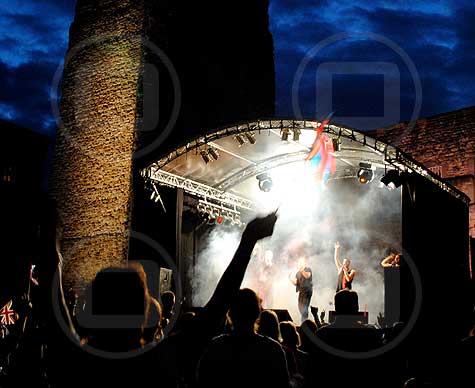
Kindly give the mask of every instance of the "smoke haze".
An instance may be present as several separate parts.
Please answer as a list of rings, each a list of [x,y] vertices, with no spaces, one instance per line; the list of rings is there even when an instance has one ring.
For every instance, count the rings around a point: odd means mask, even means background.
[[[260,212],[241,216],[244,222],[248,222],[257,215],[262,215],[278,208],[278,217],[273,236],[258,243],[246,273],[242,286],[254,289],[261,297],[265,308],[284,309],[288,310],[294,322],[301,323],[297,307],[297,293],[288,278],[291,273],[293,277],[297,271],[297,259],[303,255],[313,272],[314,291],[311,305],[327,312],[325,319],[328,320],[328,311],[334,310],[333,301],[337,283],[337,271],[334,261],[334,245],[337,240],[340,244],[340,262],[346,257],[351,258],[351,267],[357,270],[352,289],[358,291],[360,311],[366,310],[369,314],[369,323],[376,323],[378,313],[384,313],[384,276],[380,263],[390,250],[401,250],[401,189],[391,191],[380,185],[377,176],[370,184],[362,185],[355,179],[330,180],[324,185],[316,182],[313,175],[298,165],[271,170],[274,187],[267,193],[255,189],[251,194]],[[191,270],[193,305],[202,306],[208,301],[219,279],[232,257],[239,243],[241,230],[215,225],[201,239],[201,249],[198,253],[196,264]],[[264,259],[266,250],[272,251],[272,262],[266,263]]]

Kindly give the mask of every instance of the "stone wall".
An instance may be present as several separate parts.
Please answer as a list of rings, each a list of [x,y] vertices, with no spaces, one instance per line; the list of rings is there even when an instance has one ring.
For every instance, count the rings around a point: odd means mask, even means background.
[[[463,192],[470,198],[470,235],[475,238],[475,106],[463,109],[417,120],[416,125],[411,127],[406,121],[395,126],[370,132],[372,135],[382,140],[397,146]]]
[[[65,281],[68,286],[81,287],[93,278],[96,272],[104,267],[122,262],[126,256],[128,241],[127,235],[130,218],[132,157],[135,145],[135,121],[137,101],[137,93],[142,53],[140,37],[143,29],[143,2],[136,0],[106,1],[78,0],[75,19],[71,27],[69,49],[66,57],[61,90],[60,123],[56,142],[54,168],[50,191],[56,201],[63,229],[62,250],[65,261]]]
[[[83,287],[103,267],[120,263],[129,255],[139,258],[140,252],[131,252],[128,235],[131,228],[154,238],[159,234],[156,224],[176,227],[151,217],[137,201],[150,201],[137,170],[157,159],[166,149],[200,132],[237,121],[273,115],[275,92],[272,36],[269,30],[268,0],[244,0],[237,2],[210,0],[195,2],[184,0],[167,1],[143,0],[78,0],[74,22],[70,29],[70,42],[61,86],[60,123],[57,138],[51,193],[56,200],[63,228],[62,249],[65,260],[65,282],[67,286]],[[154,128],[144,128],[147,91],[157,95],[158,122]],[[159,144],[154,144],[168,123],[175,97],[182,103],[179,115],[173,124],[173,131]],[[156,66],[159,73],[158,92],[146,84],[144,71],[149,63]],[[169,70],[161,61],[163,56],[162,51],[170,61],[180,83],[178,95],[174,95]],[[155,145],[146,152],[136,156],[150,144]]]

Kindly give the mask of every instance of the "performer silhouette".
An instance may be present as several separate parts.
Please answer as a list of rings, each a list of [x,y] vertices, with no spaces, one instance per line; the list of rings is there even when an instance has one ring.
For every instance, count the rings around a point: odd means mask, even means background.
[[[296,286],[296,292],[298,292],[298,308],[301,315],[301,322],[308,318],[308,311],[313,292],[312,272],[311,268],[307,266],[306,259],[302,256],[298,261],[298,265],[299,269],[294,278],[290,273],[289,278],[292,284]]]
[[[350,268],[351,261],[347,256],[343,261],[343,265],[339,260],[339,254],[340,246],[337,241],[335,244],[335,252],[334,256],[335,264],[337,268],[338,272],[338,281],[337,285],[336,292],[338,292],[344,289],[352,289],[352,282],[356,274],[356,270]]]

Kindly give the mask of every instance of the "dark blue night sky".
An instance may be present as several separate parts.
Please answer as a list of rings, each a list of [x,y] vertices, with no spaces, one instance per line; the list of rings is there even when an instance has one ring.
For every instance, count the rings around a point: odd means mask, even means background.
[[[345,117],[344,124],[357,125],[360,129],[371,128],[371,119],[366,124],[365,119],[384,115],[385,79],[393,86],[397,84],[398,102],[390,107],[401,106],[388,119],[394,122],[411,119],[415,104],[416,89],[412,78],[420,78],[422,95],[420,117],[446,112],[475,104],[475,75],[475,4],[473,0],[413,0],[409,1],[363,0],[271,0],[270,15],[275,47],[277,102],[277,114],[281,116],[297,116],[292,105],[292,87],[295,77],[301,78],[296,101],[302,116],[319,117],[334,109],[337,117]],[[41,132],[54,135],[55,125],[51,107],[50,94],[53,77],[64,56],[67,47],[69,26],[73,18],[75,0],[8,0],[0,3],[0,117]],[[392,65],[377,72],[374,65],[366,65],[365,71],[358,70],[352,73],[352,62],[367,63],[381,62]],[[331,95],[331,102],[316,98],[320,94]],[[408,65],[407,57],[415,66],[415,74]],[[335,68],[344,68],[345,75],[335,72]],[[303,61],[307,61],[303,71],[297,72]],[[306,57],[312,50],[317,51],[313,57]],[[321,77],[328,81],[324,84]]]

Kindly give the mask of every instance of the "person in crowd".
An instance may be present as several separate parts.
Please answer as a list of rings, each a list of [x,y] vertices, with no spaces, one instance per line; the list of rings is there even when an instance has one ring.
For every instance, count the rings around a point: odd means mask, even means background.
[[[226,315],[231,303],[239,292],[240,286],[242,282],[255,245],[258,241],[272,235],[277,216],[274,212],[265,217],[255,219],[248,223],[242,235],[240,243],[232,259],[220,279],[210,299],[204,307],[188,320],[186,326],[172,335],[161,341],[154,352],[156,356],[156,362],[161,364],[166,371],[161,378],[164,385],[193,385],[196,374],[196,367],[201,356],[213,337],[222,333],[226,322]]]
[[[175,305],[176,299],[174,292],[169,290],[164,292],[160,295],[160,299],[162,307],[162,322],[161,324],[164,329],[168,324],[169,324],[173,314]]]
[[[307,367],[309,354],[300,349],[301,344],[301,340],[295,324],[290,321],[284,321],[280,323],[280,327],[282,338],[281,344],[286,352],[287,363],[291,380],[294,386],[302,386],[303,382],[303,374]]]
[[[275,388],[289,388],[289,377],[287,369],[285,353],[279,343],[266,336],[259,335],[255,331],[255,324],[261,310],[260,301],[256,293],[250,289],[241,289],[233,299],[228,313],[232,324],[232,332],[214,338],[200,359],[197,371],[197,381],[199,387],[214,387],[227,385],[239,387],[259,387],[267,386]]]
[[[300,349],[307,353],[311,352],[315,345],[314,341],[313,339],[318,328],[316,322],[310,319],[306,319],[297,329],[299,333],[301,344]]]
[[[260,314],[259,318],[257,322],[257,333],[268,337],[278,342],[282,341],[281,340],[281,335],[279,327],[279,322],[277,314],[271,310],[263,310]]]

